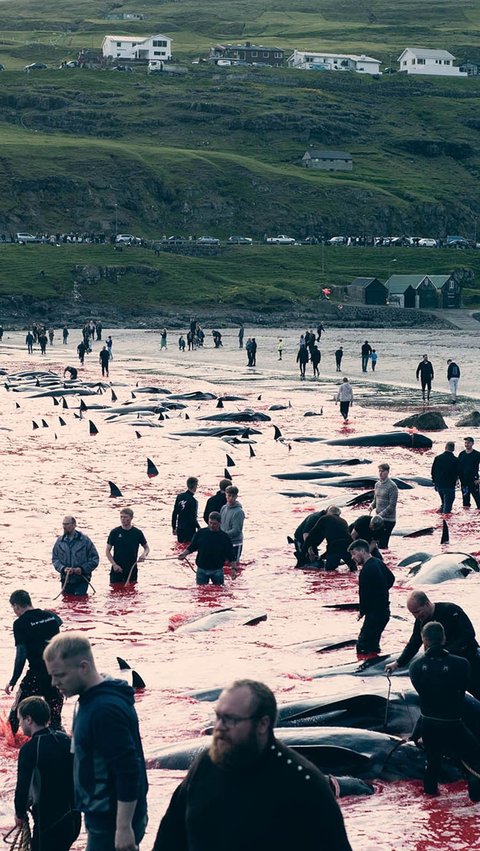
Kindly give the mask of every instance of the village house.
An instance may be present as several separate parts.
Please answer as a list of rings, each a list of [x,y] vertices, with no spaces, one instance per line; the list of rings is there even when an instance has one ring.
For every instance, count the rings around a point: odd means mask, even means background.
[[[451,275],[393,275],[385,282],[389,293],[389,303],[398,304],[403,307],[431,309],[440,308],[461,308],[461,284]]]
[[[172,55],[171,51],[172,39],[165,35],[161,34],[158,34],[146,37],[137,36],[133,37],[127,36],[106,35],[103,40],[102,47],[102,53],[104,58],[114,60],[131,61],[135,60],[158,61],[163,61],[170,60]]]
[[[336,285],[332,287],[332,291],[336,300],[347,303],[353,303],[367,305],[386,305],[388,296],[388,289],[378,278],[366,277],[357,277],[351,284],[345,285]]]
[[[401,54],[398,59],[399,65],[399,71],[409,74],[413,74],[445,76],[457,76],[466,77],[468,73],[460,71],[460,68],[453,65],[455,57],[449,51],[438,49],[414,48],[406,48]]]
[[[242,44],[218,44],[210,50],[209,60],[217,62],[219,60],[229,60],[233,63],[238,62],[245,64],[257,65],[280,66],[284,64],[284,51],[280,48],[253,44],[248,41]]]
[[[351,171],[353,167],[352,155],[346,152],[314,149],[313,148],[306,151],[302,158],[301,163],[303,167],[317,169],[327,171]]]
[[[358,73],[375,74],[380,74],[380,61],[365,55],[330,53],[318,51],[305,51],[295,50],[293,54],[288,58],[287,62],[288,66],[304,70],[331,71],[354,71]]]

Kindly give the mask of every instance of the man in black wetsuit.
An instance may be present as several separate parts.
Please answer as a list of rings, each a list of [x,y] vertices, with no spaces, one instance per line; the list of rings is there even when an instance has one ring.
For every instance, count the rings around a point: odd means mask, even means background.
[[[440,623],[433,620],[424,626],[421,633],[425,655],[411,664],[409,672],[412,683],[419,695],[422,715],[421,720],[421,736],[426,754],[426,769],[424,779],[424,792],[431,795],[438,795],[438,780],[443,756],[452,756],[461,762],[467,773],[469,796],[472,801],[480,802],[480,744],[461,720],[465,695],[470,677],[469,663],[464,658],[450,654],[445,648],[445,631]]]
[[[27,660],[29,666],[27,672],[20,685],[16,699],[9,716],[9,721],[14,735],[18,729],[17,706],[23,699],[35,695],[40,695],[45,698],[50,708],[52,722],[51,726],[56,729],[61,728],[61,714],[63,698],[59,691],[52,685],[43,660],[43,652],[50,639],[58,633],[62,621],[60,617],[51,611],[34,608],[29,593],[23,590],[17,590],[10,595],[10,603],[16,616],[13,626],[16,654],[13,674],[5,688],[6,693],[10,694],[20,677]]]
[[[352,571],[356,570],[356,566],[347,549],[352,542],[347,522],[340,517],[341,511],[337,506],[333,505],[328,508],[325,516],[319,519],[314,527],[305,539],[299,559],[300,565],[308,557],[313,560],[317,548],[322,541],[326,540],[327,546],[325,557],[325,570],[336,570],[342,560],[347,564]]]
[[[200,528],[197,518],[198,507],[198,503],[194,495],[198,486],[198,479],[194,477],[189,477],[186,482],[187,486],[187,490],[177,495],[172,514],[172,533],[177,535],[177,539],[179,543],[186,543],[191,541],[196,530]]]
[[[127,507],[120,511],[120,519],[121,525],[111,530],[107,539],[106,556],[111,565],[110,578],[110,584],[124,584],[128,581],[133,583],[137,581],[138,575],[138,569],[137,564],[145,561],[150,551],[147,541],[142,531],[132,525],[134,512],[131,508]],[[142,555],[138,556],[138,552],[140,545],[143,549]]]
[[[196,564],[197,564],[196,579],[197,585],[206,585],[211,581],[213,585],[224,585],[224,562],[235,562],[235,553],[229,536],[221,530],[221,515],[217,512],[211,512],[208,521],[208,528],[199,529],[194,535],[190,545],[177,557],[182,561],[189,554],[197,551]]]
[[[349,530],[353,541],[361,539],[367,542],[369,545],[370,554],[376,559],[384,560],[379,547],[379,541],[381,540],[384,529],[384,523],[383,518],[377,515],[373,516],[369,515],[362,515],[356,519],[354,523],[350,525]]]
[[[441,505],[439,511],[444,514],[449,514],[452,510],[455,497],[456,484],[459,476],[459,462],[454,453],[455,449],[455,443],[449,440],[445,445],[445,451],[434,458],[431,470],[431,475],[433,483],[441,501]]]
[[[380,653],[380,638],[390,618],[389,591],[394,582],[394,575],[386,566],[382,560],[371,556],[368,542],[359,538],[350,545],[349,550],[356,565],[361,567],[359,575],[359,598],[360,606],[358,620],[365,618],[357,640],[356,650],[358,658],[363,660],[372,658]]]
[[[212,495],[207,501],[203,516],[204,521],[208,524],[209,517],[212,512],[220,512],[221,508],[226,504],[227,500],[225,490],[231,484],[230,480],[224,478],[219,481],[219,489],[216,494]]]
[[[28,820],[27,811],[31,808],[34,824],[31,851],[68,851],[78,836],[81,824],[81,813],[74,811],[73,757],[70,738],[63,732],[52,730],[49,725],[50,717],[49,706],[43,698],[37,696],[24,699],[18,706],[18,720],[23,733],[31,738],[21,748],[19,753],[15,794],[15,816],[16,826],[20,826]]]
[[[192,851],[199,848],[214,851],[263,851],[294,849],[322,851],[351,851],[341,813],[326,777],[303,756],[287,747],[273,736],[277,710],[275,696],[265,684],[250,680],[238,680],[222,693],[216,706],[216,718],[211,746],[198,755],[186,777],[174,793],[158,831],[153,851]]]
[[[372,352],[372,348],[366,339],[361,348],[362,366],[362,372],[366,373],[368,369],[368,361],[370,357]]]
[[[422,392],[422,397],[424,402],[426,397],[427,402],[430,400],[431,386],[434,376],[434,372],[432,364],[428,359],[428,355],[424,353],[422,360],[417,366],[416,375],[417,381],[420,377]]]
[[[295,530],[293,541],[295,548],[295,554],[299,559],[303,545],[310,532],[314,527],[319,519],[327,514],[325,509],[308,514]],[[312,563],[318,564],[318,560],[316,557]],[[300,564],[296,566],[301,566]]]
[[[480,506],[479,479],[480,452],[473,448],[475,440],[471,437],[466,437],[464,440],[465,449],[460,452],[458,458],[459,472],[462,490],[463,506],[470,507],[471,503],[470,499],[472,495],[478,509]]]
[[[64,371],[64,379],[67,372],[69,375],[69,380],[76,381],[78,376],[78,371],[75,367],[69,366],[67,366]]]
[[[343,348],[341,345],[335,352],[336,367],[336,371],[339,372],[341,371],[341,364],[343,356]]]
[[[102,373],[102,377],[104,376],[109,377],[109,371],[110,351],[105,344],[103,348],[99,354],[99,362],[101,365]]]
[[[480,699],[480,658],[478,654],[479,646],[476,640],[474,627],[466,614],[461,607],[453,603],[445,602],[433,603],[423,591],[413,591],[407,599],[407,607],[409,611],[415,618],[414,628],[411,637],[397,661],[388,664],[385,669],[387,673],[391,673],[398,668],[408,665],[422,645],[422,627],[432,621],[439,622],[444,628],[446,640],[445,648],[451,653],[464,658],[469,662],[471,678],[467,689],[475,698]]]

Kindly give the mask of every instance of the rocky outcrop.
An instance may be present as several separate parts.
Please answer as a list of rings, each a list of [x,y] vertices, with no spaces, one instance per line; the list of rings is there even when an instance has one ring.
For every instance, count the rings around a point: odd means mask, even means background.
[[[394,423],[395,427],[411,427],[423,431],[431,431],[442,430],[448,428],[441,414],[435,411],[428,411],[420,414],[415,414]]]
[[[480,412],[475,410],[471,412],[467,415],[461,418],[456,424],[456,426],[461,427],[480,427]]]

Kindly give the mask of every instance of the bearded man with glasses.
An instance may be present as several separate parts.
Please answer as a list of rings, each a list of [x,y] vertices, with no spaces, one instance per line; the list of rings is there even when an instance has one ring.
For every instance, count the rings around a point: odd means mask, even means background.
[[[236,681],[221,694],[218,702],[211,746],[197,757],[184,780],[175,791],[159,828],[153,851],[266,851],[292,851],[296,848],[320,851],[351,851],[341,812],[327,779],[313,764],[275,739],[273,731],[277,712],[276,700],[271,690],[263,683],[246,679]]]

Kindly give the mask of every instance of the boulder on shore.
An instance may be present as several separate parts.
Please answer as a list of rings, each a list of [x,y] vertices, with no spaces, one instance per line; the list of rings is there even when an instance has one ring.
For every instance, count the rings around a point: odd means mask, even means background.
[[[463,427],[480,427],[480,412],[475,410],[460,419],[456,424],[456,426]]]
[[[442,430],[448,428],[443,417],[439,412],[433,411],[427,411],[419,414],[415,414],[394,423],[395,427],[411,427],[426,431]]]

